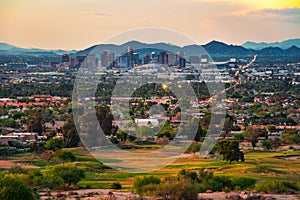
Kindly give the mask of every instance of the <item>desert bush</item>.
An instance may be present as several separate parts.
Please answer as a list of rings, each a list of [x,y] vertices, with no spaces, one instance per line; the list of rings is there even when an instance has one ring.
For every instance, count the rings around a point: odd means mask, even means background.
[[[155,185],[160,184],[160,179],[155,176],[146,176],[142,178],[138,177],[134,182],[133,185],[135,192],[141,196],[145,194],[147,194],[151,193],[152,190],[154,190],[156,189],[152,186]]]
[[[179,179],[175,177],[169,177],[161,184],[160,185],[156,185],[156,191],[155,191],[157,195],[162,197],[165,199],[179,200],[183,199],[196,200],[197,198],[198,193],[198,189],[197,185],[192,183],[190,180],[183,178]]]
[[[240,177],[238,178],[231,178],[231,181],[232,185],[235,189],[240,188],[238,189],[242,190],[250,189],[255,186],[256,180],[252,178]]]
[[[268,181],[267,181],[256,184],[255,189],[260,192],[270,193],[274,193],[279,194],[284,193],[290,190],[294,190],[299,191],[299,188],[296,183],[292,182],[283,181],[275,180],[270,180]]]
[[[118,182],[114,182],[111,187],[113,189],[122,189],[122,185]]]

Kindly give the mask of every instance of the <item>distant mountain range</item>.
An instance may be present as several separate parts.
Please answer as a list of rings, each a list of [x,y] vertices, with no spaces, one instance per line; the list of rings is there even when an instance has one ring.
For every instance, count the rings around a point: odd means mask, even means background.
[[[5,43],[0,43],[0,54],[14,55],[27,54],[34,54],[32,53],[39,54],[56,54],[61,55],[65,53],[75,53],[78,51],[74,50],[70,51],[62,50],[47,50],[35,48],[24,48],[18,47]]]
[[[192,45],[181,47],[165,43],[161,43],[149,44],[143,43],[136,41],[131,41],[121,45],[107,44],[103,44],[95,45],[84,50],[78,51],[75,55],[87,55],[90,51],[96,52],[100,52],[104,50],[109,50],[119,55],[126,50],[128,46],[132,47],[136,51],[142,56],[146,54],[149,54],[154,51],[158,53],[162,51],[175,52],[175,53],[181,51],[185,53],[185,58],[194,55],[201,55],[206,53],[210,54],[213,58],[232,57],[239,57],[252,56],[256,54],[266,57],[277,57],[286,56],[293,57],[300,62],[300,49],[294,45],[287,49],[282,49],[278,47],[269,47],[259,50],[249,49],[242,46],[234,45],[230,45],[217,41],[212,41],[207,44],[203,45]]]
[[[81,55],[86,55],[90,52],[93,51],[97,53],[97,56],[99,56],[100,52],[104,50],[108,50],[115,53],[116,56],[121,55],[121,53],[127,50],[128,46],[132,47],[135,50],[142,56],[146,54],[151,54],[154,50],[157,54],[162,51],[174,52],[175,53],[181,51],[185,53],[185,58],[194,55],[201,55],[206,53],[210,54],[213,58],[238,57],[253,56],[254,54],[261,55],[261,57],[270,57],[278,59],[284,56],[288,57],[293,58],[293,61],[300,62],[300,39],[295,39],[293,40],[289,40],[279,43],[273,43],[278,45],[280,44],[286,48],[266,46],[265,48],[259,47],[261,48],[255,47],[255,43],[247,42],[242,46],[234,45],[230,45],[217,41],[212,41],[207,44],[203,45],[190,45],[182,47],[170,44],[165,43],[161,43],[149,44],[136,41],[130,41],[125,43],[121,45],[109,44],[103,44],[95,45],[83,50],[79,51],[50,50],[36,49],[27,49],[18,47],[4,43],[0,43],[0,54],[12,55],[29,54],[56,54],[60,55],[64,53],[68,53],[72,56]]]
[[[287,40],[280,42],[267,43],[263,42],[257,43],[248,41],[243,44],[242,46],[248,49],[261,50],[265,48],[272,47],[278,47],[282,49],[288,49],[292,47],[292,46],[296,46],[296,47],[300,48],[300,39],[291,39]]]

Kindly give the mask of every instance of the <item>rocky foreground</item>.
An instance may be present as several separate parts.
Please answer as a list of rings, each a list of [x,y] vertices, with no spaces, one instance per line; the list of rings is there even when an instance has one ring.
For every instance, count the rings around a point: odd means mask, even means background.
[[[147,200],[163,200],[163,198],[157,197],[145,197],[141,198],[137,195],[129,192],[123,192],[104,189],[89,189],[85,190],[77,190],[59,193],[52,193],[50,196],[45,193],[41,193],[41,199],[48,199],[49,197],[56,198],[63,198],[67,200],[75,200],[79,199],[84,200],[142,200],[140,199]],[[241,200],[245,199],[250,200],[299,200],[300,198],[299,194],[263,194],[251,192],[250,193],[246,192],[240,192],[242,193],[235,192],[231,192],[227,193],[223,192],[216,192],[212,193],[199,193],[199,200]]]

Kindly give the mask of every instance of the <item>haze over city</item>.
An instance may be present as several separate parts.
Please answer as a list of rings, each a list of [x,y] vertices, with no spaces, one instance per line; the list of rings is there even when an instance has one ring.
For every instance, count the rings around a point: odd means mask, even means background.
[[[262,42],[271,42],[294,38],[298,38],[300,34],[300,2],[295,0],[267,0],[263,1],[251,0],[234,1],[230,0],[175,0],[157,1],[101,0],[76,0],[70,1],[46,0],[42,1],[32,0],[25,1],[9,0],[0,0],[0,22],[1,28],[0,41],[26,48],[61,49],[83,49],[92,45],[101,43],[122,32],[143,27],[157,27],[175,30],[193,39],[199,44],[205,44],[212,40],[217,40],[232,44],[241,44],[247,41]],[[145,34],[143,38],[131,38],[146,42],[162,42],[153,40],[152,35]],[[184,41],[175,41],[179,46],[188,45]],[[120,44],[127,41],[116,41]],[[172,37],[169,41],[163,42],[172,42]]]

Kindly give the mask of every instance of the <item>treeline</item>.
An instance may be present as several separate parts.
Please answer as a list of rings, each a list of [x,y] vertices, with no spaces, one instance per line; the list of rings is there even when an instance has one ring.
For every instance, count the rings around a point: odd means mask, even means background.
[[[63,191],[70,188],[71,186],[75,186],[81,179],[85,177],[85,173],[84,170],[71,165],[56,165],[58,166],[48,167],[44,170],[36,169],[24,169],[20,167],[13,167],[9,169],[7,173],[0,173],[0,199],[3,200],[25,200],[23,199],[30,200],[39,199],[39,195],[38,192],[45,189],[50,196],[51,191]]]

